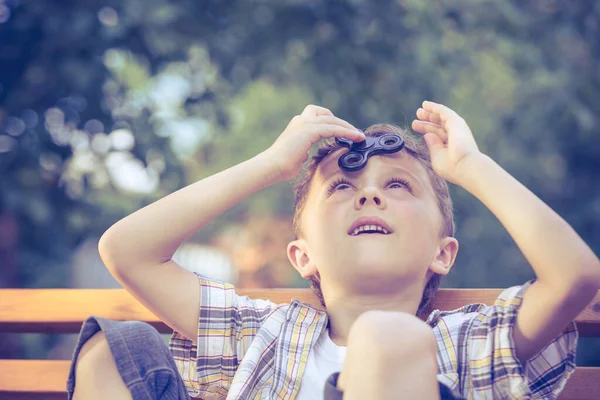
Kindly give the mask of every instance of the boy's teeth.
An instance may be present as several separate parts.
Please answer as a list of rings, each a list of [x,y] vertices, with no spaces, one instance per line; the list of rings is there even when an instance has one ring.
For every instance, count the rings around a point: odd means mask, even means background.
[[[366,230],[371,231],[378,231],[383,233],[384,234],[388,234],[388,231],[381,227],[373,225],[364,225],[354,230],[353,235],[357,235],[361,232]]]

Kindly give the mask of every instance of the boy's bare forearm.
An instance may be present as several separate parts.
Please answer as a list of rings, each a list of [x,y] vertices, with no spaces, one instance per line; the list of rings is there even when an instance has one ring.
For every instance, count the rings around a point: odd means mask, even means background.
[[[263,152],[251,159],[181,189],[141,209],[117,222],[106,231],[100,240],[99,249],[103,260],[109,269],[119,269],[122,273],[133,268],[160,265],[170,260],[177,248],[197,231],[213,219],[249,196],[279,181],[280,172],[275,164],[271,162],[267,153]]]
[[[249,196],[275,183],[291,179],[299,173],[308,156],[311,146],[323,139],[337,137],[358,141],[364,140],[364,134],[347,122],[337,117],[328,109],[313,105],[308,105],[301,114],[294,117],[273,144],[266,150],[249,160],[179,190],[149,205],[119,221],[108,229],[99,241],[99,248],[103,261],[109,269],[118,269],[121,274],[139,266],[143,268],[152,265],[161,265],[169,261],[179,246],[207,223]]]
[[[600,289],[600,262],[594,253],[569,224],[539,198],[487,156],[481,154],[469,162],[466,175],[461,181],[461,186],[480,200],[499,220],[507,230],[532,266],[539,281],[545,282],[558,288],[570,288],[584,286]]]

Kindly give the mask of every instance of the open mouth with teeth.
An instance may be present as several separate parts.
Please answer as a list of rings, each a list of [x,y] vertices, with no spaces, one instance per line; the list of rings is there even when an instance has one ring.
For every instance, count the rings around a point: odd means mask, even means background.
[[[383,228],[379,226],[373,225],[365,225],[353,230],[355,231],[349,235],[354,236],[356,236],[366,234],[373,234],[388,235],[389,233],[388,231]]]

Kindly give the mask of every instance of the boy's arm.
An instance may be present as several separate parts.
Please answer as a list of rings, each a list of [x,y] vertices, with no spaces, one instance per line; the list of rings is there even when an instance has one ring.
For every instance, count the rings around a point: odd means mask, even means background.
[[[515,241],[534,270],[537,279],[524,294],[521,307],[518,313],[514,337],[516,353],[522,363],[541,350],[553,339],[559,335],[567,326],[592,300],[600,287],[600,262],[593,252],[567,222],[523,185],[487,156],[482,155],[469,160],[462,186],[481,201],[500,221]]]
[[[114,224],[104,233],[99,242],[99,252],[104,263],[114,277],[139,301],[169,326],[196,343],[199,317],[199,302],[200,296],[198,279],[194,274],[178,265],[171,258],[178,247],[201,227],[246,197],[276,181],[277,172],[265,154],[261,153],[255,157],[212,176],[183,188],[139,210]]]
[[[350,124],[336,117],[326,108],[309,105],[301,115],[296,116],[272,146],[253,158],[177,191],[137,211],[114,224],[104,233],[99,242],[99,251],[102,259],[108,269],[127,291],[169,326],[195,342],[198,330],[200,291],[198,280],[195,275],[176,264],[171,258],[180,245],[206,224],[242,200],[274,183],[292,178],[300,171],[312,144],[329,137],[341,137],[356,141],[364,140],[364,135]]]
[[[514,338],[517,356],[523,364],[562,332],[590,302],[600,288],[600,262],[592,251],[567,222],[490,158],[480,153],[469,128],[465,121],[452,110],[440,104],[425,101],[416,114],[421,119],[412,123],[415,131],[425,134],[425,140],[430,150],[434,169],[443,178],[461,186],[480,200],[500,221],[515,241],[534,270],[537,279],[526,292],[518,313]]]

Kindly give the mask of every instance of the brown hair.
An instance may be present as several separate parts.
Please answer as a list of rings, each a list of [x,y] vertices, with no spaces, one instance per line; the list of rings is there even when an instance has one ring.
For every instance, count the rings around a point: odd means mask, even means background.
[[[455,227],[452,202],[446,181],[435,173],[432,167],[428,148],[422,139],[418,139],[406,129],[390,124],[376,124],[371,126],[365,131],[365,135],[372,137],[377,137],[387,133],[399,134],[404,138],[405,146],[403,150],[416,159],[424,166],[436,196],[442,219],[442,224],[439,237],[454,236],[455,232]],[[306,166],[304,171],[295,178],[293,185],[295,200],[293,219],[293,230],[297,240],[301,236],[301,218],[306,205],[311,182],[314,175],[321,161],[329,154],[341,148],[333,139],[329,139],[317,149],[316,155],[312,156]],[[432,301],[439,287],[442,275],[434,274],[426,284],[420,304],[417,311],[417,316],[426,317],[431,310]],[[326,307],[320,284],[320,276],[318,271],[315,276],[309,278],[310,287],[318,297],[324,307]]]

